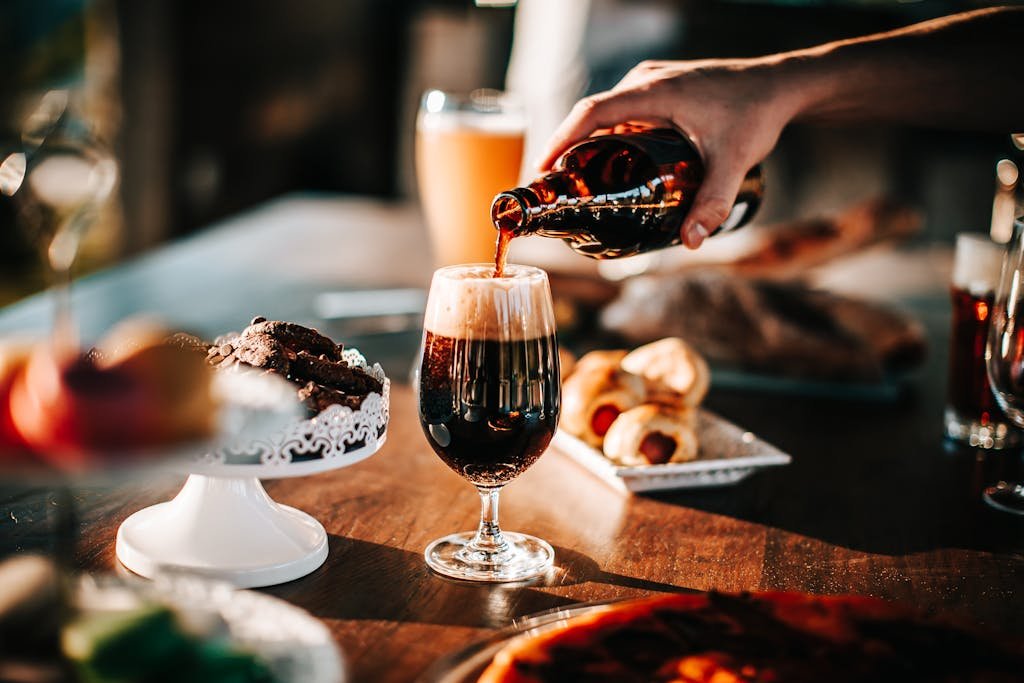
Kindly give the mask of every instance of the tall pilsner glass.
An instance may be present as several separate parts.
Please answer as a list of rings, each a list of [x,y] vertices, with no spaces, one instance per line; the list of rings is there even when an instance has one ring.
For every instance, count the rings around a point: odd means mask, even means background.
[[[490,221],[490,205],[496,194],[518,183],[523,154],[526,120],[521,107],[507,94],[492,90],[477,90],[465,97],[432,89],[423,96],[417,120],[415,150],[416,171],[419,192],[436,266],[485,261],[494,257],[497,233]]]
[[[1014,222],[1013,234],[1005,255],[991,319],[986,354],[986,365],[990,384],[997,402],[1009,419],[1019,427],[1024,428],[1024,222],[1018,220]],[[992,506],[1006,512],[1024,515],[1024,483],[1003,481],[985,490],[983,499]]]
[[[483,507],[478,531],[453,534],[432,542],[424,553],[429,568],[457,579],[499,582],[518,581],[542,575],[552,566],[554,552],[548,543],[528,535],[501,531],[498,522],[498,502],[500,489],[531,466],[546,449],[556,429],[560,403],[560,376],[552,301],[545,271],[521,265],[507,265],[504,278],[493,278],[493,263],[449,266],[435,271],[427,303],[419,388],[419,413],[422,428],[432,448],[450,468],[477,487]]]

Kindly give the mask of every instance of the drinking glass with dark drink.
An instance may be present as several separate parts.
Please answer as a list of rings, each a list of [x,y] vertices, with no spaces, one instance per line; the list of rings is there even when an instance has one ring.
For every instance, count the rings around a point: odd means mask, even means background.
[[[501,531],[498,522],[499,490],[531,466],[546,449],[556,429],[560,402],[560,377],[553,308],[547,276],[541,269],[509,264],[503,277],[495,278],[490,263],[443,267],[434,273],[426,309],[419,386],[419,417],[430,446],[450,468],[477,487],[483,505],[478,531],[453,534],[432,542],[425,551],[426,562],[434,571],[458,579],[501,582],[518,581],[545,574],[552,565],[554,552],[549,544],[529,535]]]
[[[952,318],[947,405],[945,411],[945,429],[947,437],[973,447],[989,449],[1002,449],[1015,445],[1019,440],[1019,434],[1006,418],[993,396],[985,369],[984,356],[1004,248],[983,234],[962,233],[957,237],[951,293]]]
[[[1005,254],[993,308],[985,355],[988,380],[997,403],[1007,417],[1018,427],[1024,428],[1024,323],[1024,293],[1021,288],[1024,275],[1024,222],[1019,219],[1014,222],[1013,235]],[[985,490],[983,498],[991,506],[1006,512],[1024,516],[1024,483],[1001,482]]]

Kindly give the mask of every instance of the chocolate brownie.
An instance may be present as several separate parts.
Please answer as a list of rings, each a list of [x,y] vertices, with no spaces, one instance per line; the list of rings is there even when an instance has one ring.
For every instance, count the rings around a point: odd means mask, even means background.
[[[342,348],[316,330],[289,322],[263,320],[250,325],[240,335],[243,340],[251,337],[268,336],[276,340],[284,347],[293,352],[305,351],[317,356],[324,355],[331,361],[340,361]]]
[[[381,383],[360,369],[350,367],[344,361],[332,362],[322,356],[316,357],[304,351],[300,351],[291,364],[291,377],[298,379],[311,380],[323,385],[350,393],[359,394],[364,394],[372,392],[380,393],[382,389]]]
[[[382,383],[360,368],[351,367],[342,358],[343,347],[313,329],[292,322],[270,321],[258,316],[240,334],[223,335],[206,348],[207,362],[217,367],[226,367],[239,363],[282,376],[298,386],[297,395],[300,402],[314,415],[331,405],[337,404],[357,410],[368,393],[382,393]]]
[[[356,410],[360,408],[365,396],[347,394],[342,391],[322,386],[310,380],[298,390],[297,394],[299,399],[305,407],[314,413],[318,413],[332,405],[341,405]]]
[[[238,339],[238,345],[234,345],[233,355],[238,361],[257,368],[268,370],[287,376],[290,370],[290,354],[283,344],[269,335],[252,335]]]

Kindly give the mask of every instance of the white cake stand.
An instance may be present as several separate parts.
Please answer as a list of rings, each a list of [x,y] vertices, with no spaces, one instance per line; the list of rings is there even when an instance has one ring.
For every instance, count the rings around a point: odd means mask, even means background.
[[[334,404],[310,419],[293,422],[270,437],[249,441],[242,447],[228,447],[197,457],[187,464],[188,480],[173,500],[140,510],[123,521],[116,534],[116,557],[130,571],[150,579],[165,570],[185,571],[229,582],[243,588],[275,585],[306,576],[325,562],[328,552],[327,534],[322,525],[307,513],[271,500],[259,480],[310,475],[352,465],[374,454],[385,442],[389,411],[389,381],[378,363],[369,368],[359,352],[348,348],[343,355],[350,365],[361,367],[384,384],[382,394],[370,393],[357,411]]]

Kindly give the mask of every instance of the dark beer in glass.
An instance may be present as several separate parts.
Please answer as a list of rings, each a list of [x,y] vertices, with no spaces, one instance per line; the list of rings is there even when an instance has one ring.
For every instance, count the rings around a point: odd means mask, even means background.
[[[489,581],[518,581],[545,573],[552,564],[553,552],[546,542],[527,535],[500,531],[497,519],[498,491],[533,464],[546,449],[556,429],[560,402],[560,376],[552,305],[546,274],[539,269],[515,265],[506,266],[504,277],[496,278],[490,264],[443,267],[434,274],[427,305],[418,389],[420,422],[429,445],[447,466],[478,488],[482,503],[481,526],[476,532],[457,533],[433,542],[425,552],[426,561],[433,570],[454,578]]]

